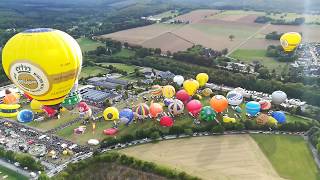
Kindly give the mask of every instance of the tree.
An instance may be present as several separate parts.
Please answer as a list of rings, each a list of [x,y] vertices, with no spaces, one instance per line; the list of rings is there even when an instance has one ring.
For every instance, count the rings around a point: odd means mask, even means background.
[[[231,34],[230,36],[229,34],[229,37],[230,41],[234,41],[232,40],[236,37],[235,36]]]
[[[142,58],[146,57],[146,56],[150,55],[149,49],[145,48],[141,48],[136,51],[136,56]]]
[[[227,55],[228,53],[228,48],[224,48],[221,52],[223,55]]]
[[[271,77],[268,69],[266,68],[260,68],[258,71],[259,75],[258,78],[266,79],[270,79],[270,77]]]
[[[42,173],[38,176],[38,180],[50,180],[50,178],[44,173],[46,172],[40,172]],[[68,172],[63,172],[66,173]]]
[[[100,46],[98,47],[97,47],[96,51],[96,55],[99,56],[103,54],[106,54],[106,48],[101,46]]]
[[[160,135],[158,131],[155,131],[151,133],[150,136],[151,139],[156,140],[161,137],[160,136]]]
[[[224,133],[224,129],[225,130],[223,126],[221,124],[217,124],[219,125],[213,127],[212,130],[213,133],[222,133],[220,134]]]
[[[188,128],[186,129],[184,129],[184,134],[189,135],[189,136],[193,135],[193,133],[192,129]]]
[[[111,103],[109,99],[107,99],[103,102],[103,106],[106,107],[110,107],[111,105]]]
[[[114,88],[116,88],[116,91],[118,91],[122,90],[122,86],[120,85],[118,85]]]
[[[156,48],[154,51],[154,52],[156,55],[160,55],[161,53],[161,49],[160,48]]]
[[[124,47],[128,49],[129,45],[128,42],[124,42]]]

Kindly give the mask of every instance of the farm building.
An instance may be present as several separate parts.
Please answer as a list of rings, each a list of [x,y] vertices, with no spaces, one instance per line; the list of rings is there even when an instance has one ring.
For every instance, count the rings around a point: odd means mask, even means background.
[[[88,83],[94,85],[94,86],[98,86],[103,87],[109,89],[116,89],[117,86],[121,86],[121,88],[126,89],[129,84],[129,82],[124,80],[116,79],[112,78],[100,77],[94,77],[89,79],[88,78]]]

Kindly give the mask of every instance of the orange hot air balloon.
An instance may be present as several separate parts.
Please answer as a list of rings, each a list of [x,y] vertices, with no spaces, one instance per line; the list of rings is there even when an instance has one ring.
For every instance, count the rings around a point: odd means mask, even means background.
[[[19,102],[19,98],[20,98],[18,94],[10,91],[8,88],[6,91],[5,89],[5,97],[3,99],[3,103],[6,104],[17,104]]]
[[[216,95],[212,97],[210,101],[210,104],[213,109],[217,112],[219,113],[225,111],[228,106],[228,102],[226,98],[224,96],[220,95]]]
[[[158,103],[152,103],[150,106],[150,115],[152,118],[156,118],[159,114],[163,112],[163,108],[162,105],[161,105]]]

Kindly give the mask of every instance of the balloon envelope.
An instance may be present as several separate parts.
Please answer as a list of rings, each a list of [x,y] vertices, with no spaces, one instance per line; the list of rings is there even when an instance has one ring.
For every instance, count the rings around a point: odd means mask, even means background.
[[[159,114],[163,112],[163,108],[162,105],[161,105],[158,103],[152,103],[150,106],[150,115],[152,118],[156,118]]]
[[[202,87],[203,86],[208,82],[209,78],[208,74],[206,73],[200,73],[196,76],[196,80],[199,82],[199,86]]]
[[[26,109],[21,111],[20,111],[17,116],[18,121],[24,123],[26,123],[30,122],[34,119],[34,115],[32,111]]]
[[[170,98],[165,98],[163,102],[164,102],[164,105],[168,107],[170,104],[174,102],[174,100]]]
[[[109,107],[105,109],[103,113],[103,115],[106,121],[107,120],[115,120],[119,119],[119,112],[117,108],[113,107]]]
[[[285,92],[281,91],[274,91],[272,94],[272,103],[277,104],[275,105],[279,105],[284,102],[285,102],[287,98],[287,94]]]
[[[189,112],[194,116],[198,116],[201,110],[202,106],[201,102],[198,100],[192,100],[189,102],[188,103],[186,107]]]
[[[3,49],[2,63],[6,74],[19,89],[25,92],[33,98],[39,101],[44,105],[55,105],[61,103],[70,91],[72,88],[78,76],[82,62],[82,53],[79,45],[71,36],[61,31],[47,28],[40,28],[38,29],[31,29],[17,34],[8,41]]]
[[[183,85],[184,89],[187,93],[190,96],[194,95],[199,88],[199,82],[193,79],[189,79],[189,80],[184,81]]]
[[[133,111],[135,115],[136,116],[140,119],[146,118],[149,114],[149,107],[148,105],[144,103],[142,103],[138,104],[135,108],[134,106]]]
[[[281,46],[282,46],[285,52],[292,52],[301,42],[302,38],[300,34],[296,32],[289,32],[284,34],[283,34],[280,39]]]
[[[180,75],[176,75],[173,79],[173,83],[174,81],[177,85],[181,86],[182,85],[184,81],[184,77]]]
[[[264,110],[269,110],[271,107],[271,103],[269,101],[263,100],[261,101],[259,101],[260,107],[261,105],[261,110],[266,111]]]
[[[280,111],[274,111],[276,112],[272,112],[271,116],[275,119],[276,119],[278,123],[283,124],[286,122],[286,114],[285,116],[284,112]]]
[[[210,88],[204,88],[206,89],[202,90],[202,95],[206,97],[210,96],[213,92]]]
[[[42,104],[38,101],[34,99],[33,99],[30,104],[30,107],[33,112],[43,112],[42,108]]]
[[[184,106],[183,102],[177,99],[175,99],[168,107],[169,112],[173,114],[174,115],[178,115],[183,113],[184,111]]]
[[[203,107],[200,113],[200,116],[201,120],[209,121],[213,121],[214,120],[216,116],[216,112],[209,106],[204,106],[206,107]]]
[[[119,114],[119,118],[121,123],[127,124],[131,123],[134,117],[134,114],[132,110],[127,108],[122,110],[121,110]]]
[[[163,96],[166,98],[172,98],[175,94],[175,88],[174,87],[170,85],[167,85],[163,87],[162,92]]]
[[[4,98],[3,99],[3,103],[6,104],[18,104],[19,100],[19,98],[20,98],[18,94],[13,92],[9,92],[11,93],[6,94]]]
[[[186,104],[190,99],[191,98],[189,94],[188,96],[188,93],[184,90],[179,90],[176,94],[176,98],[180,100],[184,103]]]
[[[241,104],[243,100],[243,96],[240,92],[234,91],[230,91],[227,95],[226,97],[228,101],[229,104],[233,106],[237,106]]]
[[[254,101],[251,101],[246,104],[246,109],[247,113],[251,116],[255,116],[256,115],[260,112],[260,108],[261,108],[259,103]]]
[[[161,96],[162,94],[162,86],[158,85],[153,85],[151,89],[151,93],[150,91],[151,95],[156,96]]]
[[[256,119],[256,123],[259,125],[264,125],[268,123],[269,117],[268,115],[264,114],[260,114]]]
[[[228,105],[228,101],[227,100],[224,96],[220,95],[216,95],[212,97],[210,101],[210,104],[213,109],[217,112],[219,113],[222,112],[227,109]]]
[[[169,127],[173,126],[174,122],[172,118],[168,116],[163,116],[160,120],[160,125],[165,127]]]

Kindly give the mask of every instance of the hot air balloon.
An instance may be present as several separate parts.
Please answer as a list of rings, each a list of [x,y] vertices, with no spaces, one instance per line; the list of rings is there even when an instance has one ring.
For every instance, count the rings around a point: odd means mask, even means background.
[[[104,119],[108,121],[110,120],[115,121],[113,120],[118,120],[119,118],[119,112],[117,108],[113,107],[109,107],[105,109],[103,113]]]
[[[30,107],[33,112],[35,112],[39,113],[43,112],[42,105],[40,102],[34,99],[33,99],[30,104]]]
[[[206,73],[200,73],[196,76],[196,80],[199,82],[199,86],[202,87],[203,86],[208,82],[209,78],[208,74]]]
[[[170,85],[167,85],[163,87],[162,92],[163,96],[166,98],[172,98],[175,94],[175,88],[174,87]]]
[[[246,106],[246,111],[250,116],[254,116],[258,114],[260,112],[260,108],[261,108],[259,103],[254,101],[251,101],[247,103]]]
[[[165,106],[168,107],[170,104],[174,102],[174,100],[170,98],[165,98],[164,101],[163,101]]]
[[[183,113],[184,111],[184,104],[182,103],[183,102],[177,99],[175,99],[168,107],[169,112],[174,115],[178,115]]]
[[[153,85],[151,91],[150,92],[152,96],[161,96],[162,94],[162,86],[158,85]]]
[[[186,107],[188,111],[188,112],[192,114],[192,116],[197,117],[199,114],[201,110],[202,106],[201,102],[198,100],[192,100],[189,102],[188,103]]]
[[[226,110],[228,106],[228,102],[226,98],[224,96],[220,95],[216,95],[212,97],[210,101],[210,104],[213,109],[217,112],[220,113]]]
[[[223,122],[226,123],[236,123],[236,119],[234,118],[229,117],[227,116],[223,116]]]
[[[133,111],[136,117],[138,117],[138,119],[142,119],[146,118],[149,114],[149,107],[148,105],[144,103],[142,103],[138,104],[135,108],[134,106]]]
[[[191,99],[190,95],[188,95],[188,93],[184,90],[179,90],[176,94],[176,98],[180,100],[185,104]]]
[[[86,119],[91,117],[92,115],[92,111],[90,107],[84,102],[80,102],[77,106],[78,108],[79,114],[80,112],[80,117],[84,118]]]
[[[160,125],[164,127],[169,127],[173,126],[174,122],[172,118],[168,116],[163,116],[160,120]]]
[[[235,109],[234,110],[238,113],[242,113],[242,111],[241,107],[237,106],[233,108]]]
[[[271,116],[275,119],[276,119],[278,123],[282,124],[286,123],[286,114],[285,116],[284,112],[280,111],[274,111],[276,112],[272,112]]]
[[[279,105],[284,102],[285,102],[287,98],[287,94],[285,92],[281,91],[274,91],[272,94],[272,103],[277,104],[275,105]]]
[[[229,104],[233,106],[237,106],[241,104],[243,100],[243,96],[240,92],[234,91],[230,91],[227,95],[226,97],[228,101]]]
[[[38,100],[42,105],[56,105],[61,103],[70,91],[75,83],[81,67],[82,57],[82,53],[77,41],[67,34],[61,31],[47,28],[39,28],[25,31],[17,34],[8,41],[2,51],[2,62],[5,73],[19,89],[25,92],[34,99]]]
[[[13,117],[17,117],[19,111],[17,110],[21,107],[20,106],[19,104],[0,104],[0,117],[5,117],[9,118]]]
[[[268,124],[268,125],[274,127],[272,126],[277,126],[278,122],[276,119],[270,116],[269,115]]]
[[[113,128],[108,128],[110,129],[106,129],[102,132],[106,135],[113,135],[117,134],[118,130],[119,129]]]
[[[150,105],[149,112],[150,110],[150,115],[153,119],[154,118],[158,117],[159,114],[163,112],[163,107],[158,103],[153,103]]]
[[[183,85],[184,89],[187,93],[190,96],[194,95],[199,88],[199,84],[198,81],[197,81],[193,79],[189,79],[189,80],[184,81]]]
[[[77,107],[76,106],[82,99],[80,94],[75,90],[76,91],[71,91],[67,96],[61,104],[63,108],[64,106],[66,109],[71,110],[75,108],[73,107]]]
[[[120,122],[125,124],[128,125],[131,123],[134,117],[134,114],[132,110],[127,108],[122,110],[121,110],[119,114],[119,116]]]
[[[184,77],[180,75],[176,75],[173,79],[173,83],[174,81],[177,85],[181,86],[182,85],[184,81]]]
[[[271,103],[270,102],[266,100],[261,100],[263,101],[259,101],[260,107],[261,105],[261,110],[264,111],[266,111],[270,109],[271,107]]]
[[[206,97],[210,96],[213,92],[210,88],[204,88],[206,89],[202,90],[202,95]]]
[[[284,34],[283,34],[280,39],[281,46],[282,46],[285,52],[292,52],[301,42],[302,38],[300,34],[296,32],[289,32]]]
[[[58,118],[60,117],[56,115],[58,115],[58,111],[55,109],[48,106],[42,106],[42,110],[46,113],[47,117],[51,118],[55,117],[59,117]]]
[[[263,125],[267,124],[269,120],[269,116],[265,114],[260,114],[256,119],[256,123],[259,125]]]
[[[6,89],[5,92],[5,97],[3,99],[3,103],[6,104],[18,104],[20,96],[16,93],[12,92],[8,89]]]
[[[210,121],[211,121],[215,120],[216,114],[214,110],[209,106],[204,106],[206,107],[203,107],[200,113],[200,116],[201,120]]]
[[[22,123],[26,123],[30,122],[34,119],[34,115],[32,111],[25,109],[21,111],[20,111],[17,116],[17,120]]]

